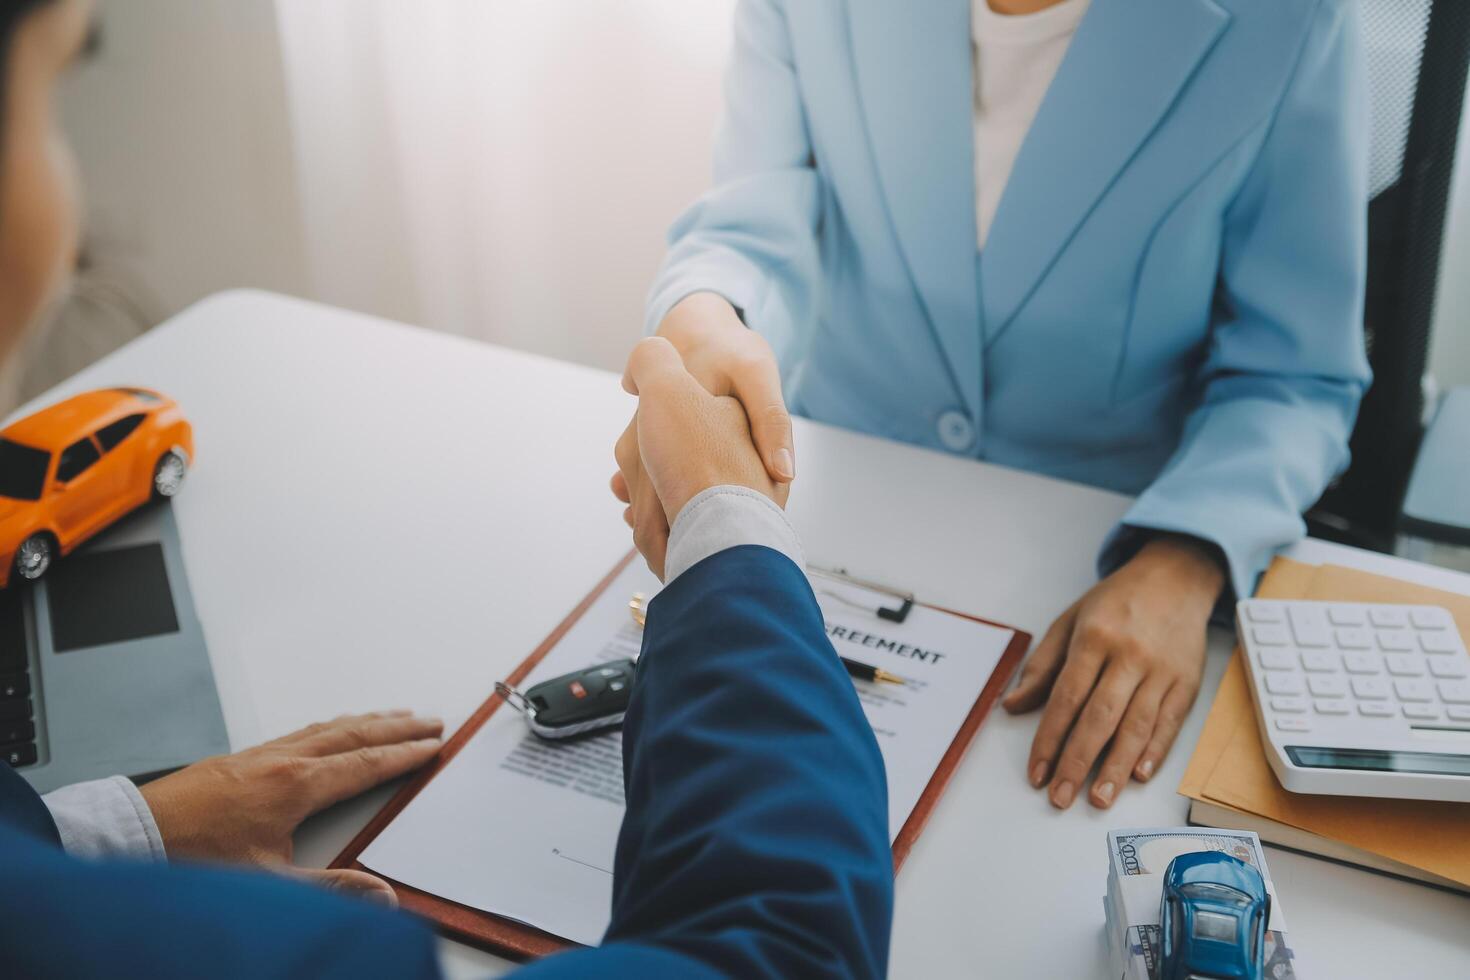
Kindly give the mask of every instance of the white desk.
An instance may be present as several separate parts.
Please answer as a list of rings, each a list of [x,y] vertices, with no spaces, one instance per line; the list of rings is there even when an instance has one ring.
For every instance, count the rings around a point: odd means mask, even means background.
[[[452,730],[604,574],[631,543],[608,487],[613,445],[633,406],[609,374],[261,293],[235,292],[207,300],[74,378],[44,399],[110,383],[152,385],[180,399],[196,428],[198,463],[176,505],[196,603],[205,626],[232,740],[239,748],[338,713],[401,706],[443,716]],[[1226,661],[1232,639],[1222,631],[1213,638],[1203,693],[1170,758],[1150,786],[1129,788],[1109,813],[1081,803],[1060,814],[1024,782],[1023,769],[1035,719],[992,714],[899,878],[892,960],[893,977],[1102,977],[1106,828],[1181,824],[1187,807],[1174,792]],[[914,590],[927,600],[992,616],[1039,633],[1092,582],[1096,547],[1128,503],[1124,497],[798,421],[798,473],[791,513],[813,560]],[[1470,900],[1273,849],[1272,868],[1308,978],[1470,975]],[[325,864],[388,796],[385,789],[317,818],[298,835],[302,862]],[[1292,555],[1377,569],[1470,594],[1470,577],[1308,541]],[[446,966],[456,977],[502,972],[506,962],[445,941]]]

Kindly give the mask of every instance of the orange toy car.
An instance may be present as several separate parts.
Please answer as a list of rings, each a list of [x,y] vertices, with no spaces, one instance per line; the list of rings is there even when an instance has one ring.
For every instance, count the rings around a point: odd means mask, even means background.
[[[38,580],[56,559],[148,500],[177,495],[194,454],[192,429],[175,402],[155,392],[137,388],[111,388],[79,394],[0,430],[0,589],[17,579]]]

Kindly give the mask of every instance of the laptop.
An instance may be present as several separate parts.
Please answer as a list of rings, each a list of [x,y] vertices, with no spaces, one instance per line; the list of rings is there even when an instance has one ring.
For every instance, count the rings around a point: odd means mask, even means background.
[[[69,556],[58,560],[37,584],[18,582],[0,592],[0,756],[42,793],[71,783],[118,774],[144,781],[208,756],[230,751],[224,721],[201,625],[192,603],[172,507],[161,501],[134,512]]]

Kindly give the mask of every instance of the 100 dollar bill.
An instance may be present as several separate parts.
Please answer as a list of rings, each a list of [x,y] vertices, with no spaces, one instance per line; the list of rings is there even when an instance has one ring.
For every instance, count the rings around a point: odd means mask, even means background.
[[[1131,926],[1127,931],[1123,952],[1128,961],[1131,974],[1138,975],[1136,967],[1141,965],[1144,977],[1157,977],[1162,953],[1160,926],[1155,925]],[[1295,980],[1296,976],[1293,963],[1294,955],[1281,933],[1273,930],[1266,932],[1263,976],[1268,980]]]
[[[1268,876],[1265,860],[1255,833],[1186,828],[1154,830],[1112,831],[1108,834],[1111,859],[1115,873],[1124,876],[1163,873],[1174,858],[1183,854],[1207,851],[1226,853],[1241,860]]]
[[[1228,854],[1258,869],[1269,886],[1270,874],[1257,836],[1250,832],[1188,827],[1110,831],[1108,835],[1111,872],[1104,904],[1114,973],[1139,980],[1157,977],[1162,950],[1157,915],[1157,891],[1147,910],[1138,907],[1130,916],[1119,890],[1123,880],[1148,876],[1160,879],[1174,858],[1186,853],[1213,852]],[[1272,924],[1278,928],[1266,931],[1264,976],[1272,980],[1295,980],[1294,954],[1275,912]]]

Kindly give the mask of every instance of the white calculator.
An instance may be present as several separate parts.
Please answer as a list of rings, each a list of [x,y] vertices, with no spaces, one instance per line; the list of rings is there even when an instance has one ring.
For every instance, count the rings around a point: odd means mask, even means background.
[[[1237,603],[1237,624],[1270,765],[1285,789],[1300,793],[1470,802],[1470,655],[1448,610],[1431,606],[1250,599]]]

